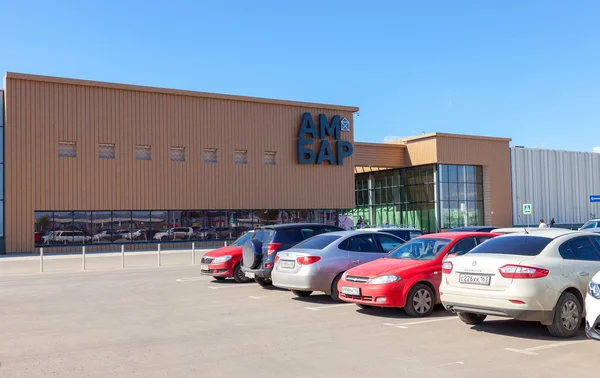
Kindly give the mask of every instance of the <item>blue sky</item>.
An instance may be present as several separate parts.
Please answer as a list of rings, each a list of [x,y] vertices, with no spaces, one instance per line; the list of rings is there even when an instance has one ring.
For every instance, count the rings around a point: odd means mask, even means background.
[[[381,142],[387,136],[403,137],[432,131],[510,137],[514,144],[530,147],[590,151],[600,143],[600,1],[438,1],[420,2],[394,1],[239,1],[104,1],[95,3],[82,1],[0,0],[3,37],[0,46],[0,72],[10,71],[224,93],[359,106],[361,115],[355,118],[355,140]]]

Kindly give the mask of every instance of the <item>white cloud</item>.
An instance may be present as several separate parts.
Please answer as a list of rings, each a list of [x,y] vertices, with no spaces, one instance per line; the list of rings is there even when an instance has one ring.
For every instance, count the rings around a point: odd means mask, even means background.
[[[406,138],[405,136],[385,136],[383,140],[384,143],[388,143]]]
[[[595,147],[593,148],[593,152],[598,153],[600,153],[600,146]]]

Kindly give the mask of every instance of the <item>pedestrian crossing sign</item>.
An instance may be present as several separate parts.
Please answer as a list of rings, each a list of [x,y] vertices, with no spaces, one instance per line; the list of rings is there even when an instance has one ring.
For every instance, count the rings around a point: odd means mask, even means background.
[[[523,214],[526,215],[531,215],[532,211],[532,204],[523,204]]]

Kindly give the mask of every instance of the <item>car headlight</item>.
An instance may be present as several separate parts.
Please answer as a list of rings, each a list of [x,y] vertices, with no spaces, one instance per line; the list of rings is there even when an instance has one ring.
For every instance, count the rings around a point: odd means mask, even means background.
[[[345,271],[342,276],[341,279],[341,280],[346,281],[347,273],[347,271]]]
[[[227,261],[231,259],[233,257],[230,255],[226,255],[218,257],[213,260],[213,263],[222,263]]]
[[[593,297],[597,299],[600,299],[600,284],[593,281],[590,281],[588,288],[588,293]]]
[[[372,279],[367,282],[369,284],[384,284],[396,282],[402,279],[398,276],[394,275],[384,275],[382,276],[376,277]]]

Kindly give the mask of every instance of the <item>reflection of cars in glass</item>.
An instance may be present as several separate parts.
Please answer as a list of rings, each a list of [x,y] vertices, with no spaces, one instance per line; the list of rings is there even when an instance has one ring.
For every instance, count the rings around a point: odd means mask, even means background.
[[[234,230],[230,228],[224,228],[220,229],[214,228],[203,228],[195,230],[199,239],[207,240],[212,239],[229,239],[233,237]]]
[[[462,321],[470,325],[482,323],[488,315],[505,317],[519,320],[540,322],[545,325],[553,336],[564,338],[578,335],[584,315],[583,300],[592,276],[600,270],[600,234],[553,229],[543,232],[504,235],[486,241],[465,255],[447,259],[442,266],[443,275],[440,289],[442,302],[445,308],[457,314]]]
[[[273,269],[275,257],[279,251],[286,250],[307,239],[316,235],[345,230],[339,227],[322,224],[283,224],[281,225],[266,226],[255,230],[253,237],[243,245],[243,250],[242,269],[247,277],[254,278],[256,282],[263,286],[271,285],[271,273]]]
[[[195,233],[192,227],[175,227],[177,228],[172,228],[166,231],[156,233],[153,238],[153,239],[161,241],[170,240],[185,240],[194,238]]]
[[[399,247],[383,258],[348,270],[342,277],[338,286],[341,300],[352,303],[356,303],[360,308],[379,307],[391,307],[404,308],[407,315],[419,317],[428,315],[434,310],[434,305],[440,301],[439,288],[441,281],[442,262],[447,255],[453,255],[458,256],[467,253],[477,245],[497,235],[486,233],[440,233],[425,235],[414,239]]]
[[[600,272],[598,272],[589,283],[587,296],[585,300],[586,308],[586,323],[585,330],[588,337],[600,341]]]
[[[324,292],[332,297],[335,301],[339,301],[338,283],[342,275],[346,270],[364,263],[378,259],[405,242],[405,241],[393,235],[375,232],[343,231],[318,235],[304,241],[285,251],[279,252],[275,258],[275,266],[272,274],[273,286],[291,290],[296,296],[305,297],[316,291]]]
[[[243,235],[229,246],[223,247],[206,253],[201,260],[201,274],[212,276],[218,280],[223,280],[228,277],[233,277],[236,282],[242,283],[251,281],[241,270],[242,248],[244,243],[252,237],[254,231],[250,231]]]
[[[93,236],[92,241],[94,242],[111,241],[115,241],[121,239],[121,232],[116,230],[103,230]]]
[[[128,231],[121,234],[121,237],[128,240],[138,240],[143,239],[144,234],[147,230],[140,229],[139,230],[133,231]]]
[[[44,234],[39,232],[35,232],[34,234],[34,238],[35,244],[40,244],[44,242],[44,237],[43,239]]]
[[[447,230],[447,232],[491,232],[499,227],[489,226],[467,226],[465,227],[458,227]]]
[[[81,231],[51,231],[43,237],[44,244],[54,244],[83,243],[87,242],[90,238]]]

